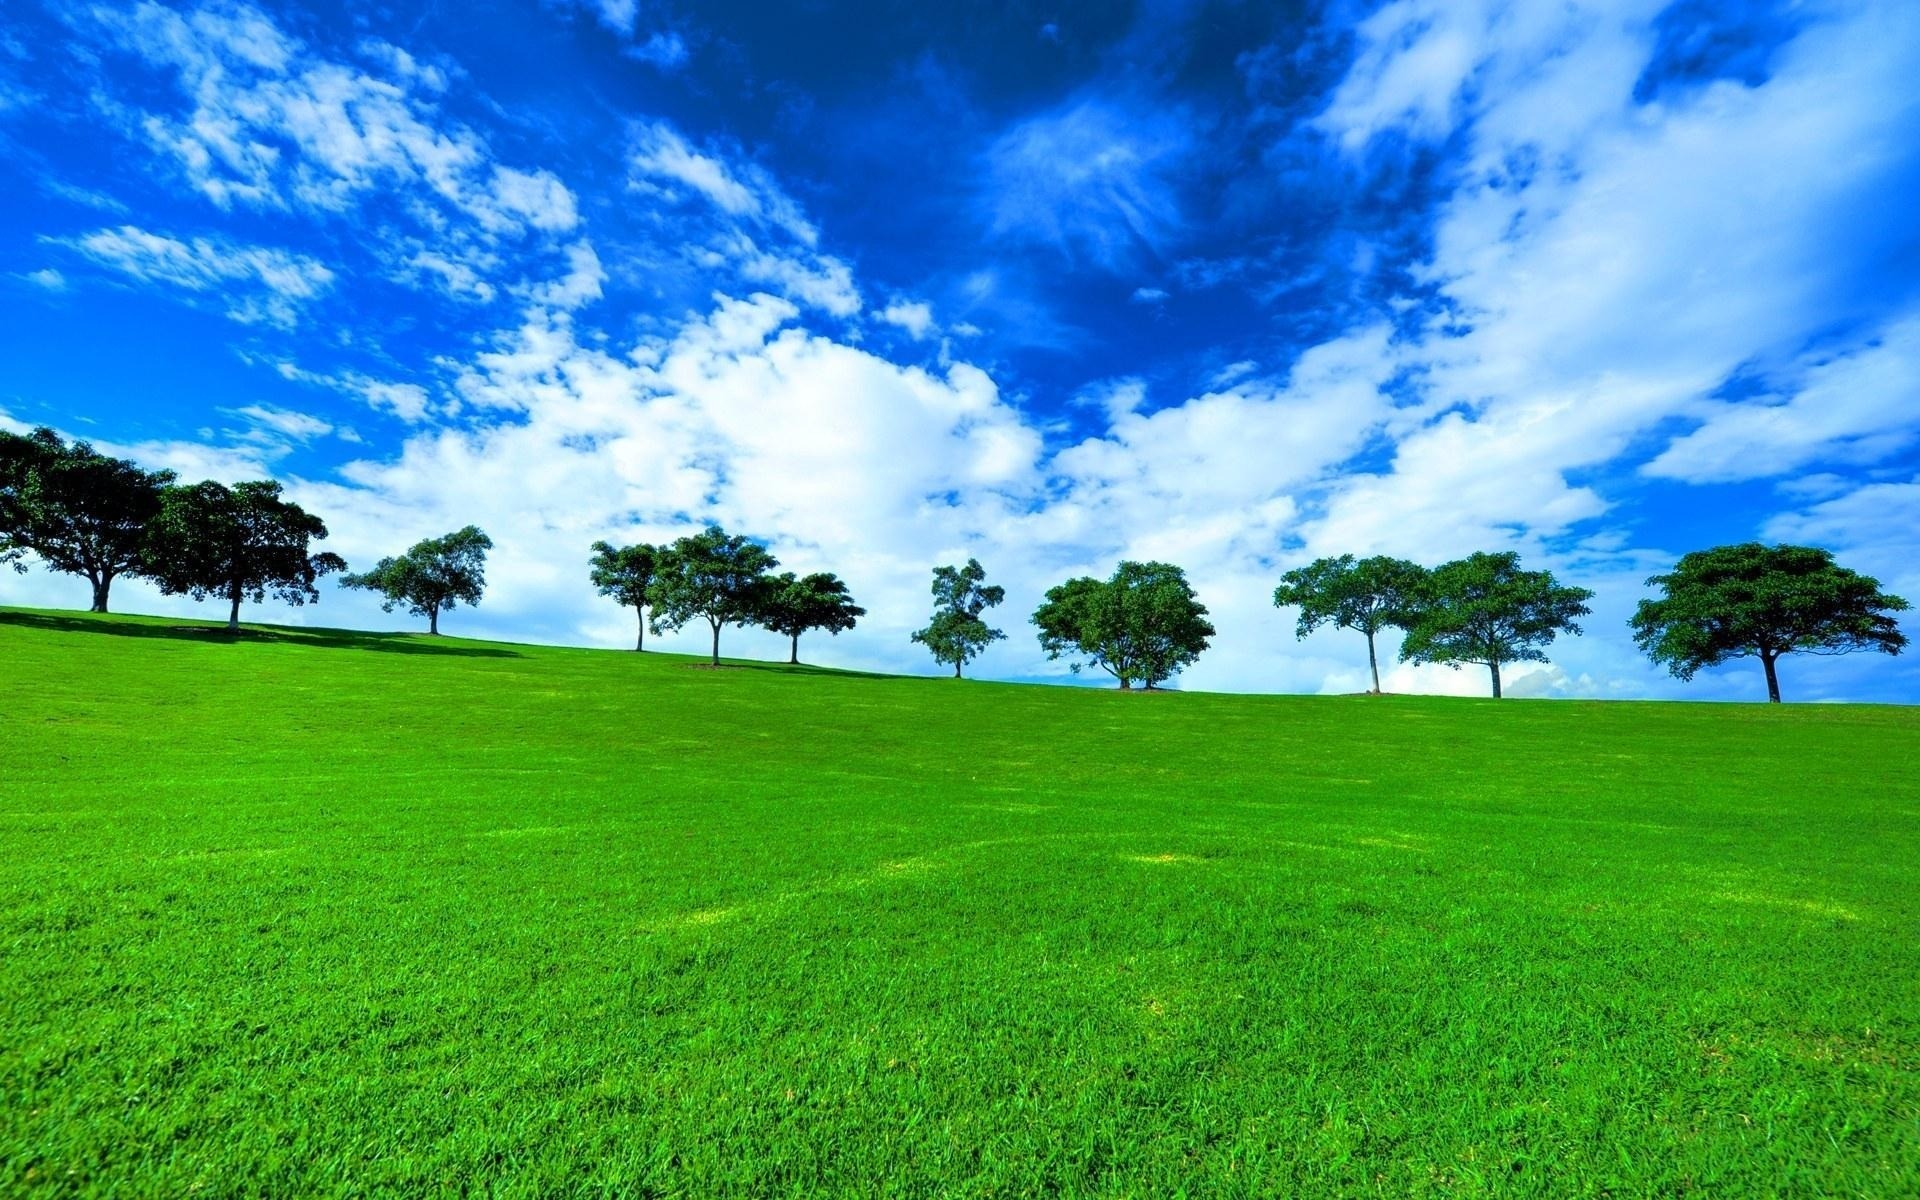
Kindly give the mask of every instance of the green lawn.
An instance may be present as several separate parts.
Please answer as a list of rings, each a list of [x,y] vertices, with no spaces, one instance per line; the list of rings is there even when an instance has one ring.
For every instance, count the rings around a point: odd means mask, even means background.
[[[478,1192],[518,1195],[1912,1196],[1920,1193],[1920,711],[1900,709],[1140,694],[855,675],[760,665],[713,672],[676,657],[275,628],[230,641],[174,622],[13,611],[0,624],[0,1195],[317,1195]]]

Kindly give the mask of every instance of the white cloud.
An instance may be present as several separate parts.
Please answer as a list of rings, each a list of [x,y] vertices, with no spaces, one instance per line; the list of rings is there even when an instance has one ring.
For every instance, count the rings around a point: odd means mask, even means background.
[[[916,340],[923,339],[933,331],[934,324],[931,306],[924,302],[896,300],[876,314],[881,321],[898,326]]]
[[[288,329],[294,324],[302,305],[324,293],[333,283],[333,272],[316,260],[282,250],[238,245],[224,239],[201,237],[185,241],[126,225],[59,242],[97,263],[141,281],[163,283],[193,292],[217,291],[229,305],[228,316],[245,323],[264,322]]]
[[[332,423],[306,413],[266,405],[254,404],[234,410],[235,414],[264,429],[284,437],[303,442],[331,433],[334,428]]]
[[[642,190],[654,190],[664,180],[691,190],[728,215],[782,230],[809,247],[816,243],[818,234],[801,210],[762,167],[719,150],[697,151],[675,129],[663,122],[641,122],[632,127],[633,149],[629,159],[633,185]]]
[[[20,276],[27,281],[48,291],[59,292],[67,290],[69,285],[64,275],[58,270],[51,268],[42,268]]]

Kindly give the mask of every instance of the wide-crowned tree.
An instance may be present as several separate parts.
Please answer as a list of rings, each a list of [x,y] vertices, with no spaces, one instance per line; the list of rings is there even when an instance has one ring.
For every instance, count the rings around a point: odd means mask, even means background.
[[[866,611],[855,604],[846,584],[832,573],[820,572],[797,577],[792,572],[773,577],[760,620],[761,625],[790,637],[790,663],[798,664],[797,645],[800,635],[813,630],[824,630],[834,635],[853,628]]]
[[[937,604],[929,625],[910,635],[912,641],[926,646],[938,662],[952,664],[956,678],[962,677],[962,665],[978,656],[990,643],[1005,637],[1001,630],[988,626],[980,614],[1004,601],[1004,587],[984,584],[986,572],[977,559],[970,558],[963,567],[943,566],[934,569],[931,590]]]
[[[100,454],[87,441],[64,442],[54,430],[42,427],[25,436],[0,431],[0,559],[21,569],[20,556],[29,551],[53,571],[84,576],[91,585],[91,612],[108,612],[111,585],[120,575],[138,572],[149,523],[160,510],[162,489],[175,479],[171,471],[150,472],[129,461]]]
[[[346,568],[338,554],[312,552],[312,543],[328,537],[322,520],[283,498],[281,484],[271,481],[244,482],[230,487],[208,481],[188,486],[171,486],[163,490],[160,510],[150,525],[142,570],[168,594],[187,594],[200,601],[214,596],[230,601],[229,631],[238,631],[241,602],[261,603],[271,596],[296,607],[318,599],[317,578]]]
[[[1682,557],[1672,572],[1648,578],[1648,584],[1661,589],[1662,597],[1641,601],[1631,623],[1637,645],[1681,680],[1691,679],[1698,670],[1741,657],[1758,657],[1763,665],[1770,702],[1781,701],[1776,665],[1782,655],[1793,652],[1829,655],[1871,650],[1895,655],[1908,644],[1892,614],[1909,608],[1905,599],[1881,591],[1877,580],[1838,565],[1829,551],[1813,547],[1743,543],[1689,553]]]
[[[658,576],[652,591],[652,625],[656,634],[674,630],[698,618],[707,621],[712,631],[711,662],[718,666],[720,631],[724,625],[756,622],[764,610],[771,587],[770,573],[779,561],[760,543],[744,536],[727,534],[721,527],[712,524],[699,533],[675,540],[658,566]]]
[[[664,547],[643,543],[619,548],[603,540],[593,543],[590,561],[590,579],[598,592],[624,606],[635,609],[639,623],[635,651],[643,651],[646,628],[646,610],[650,603],[662,560],[668,550]]]
[[[410,614],[428,618],[430,635],[438,635],[438,616],[462,603],[477,607],[485,588],[485,563],[493,542],[479,527],[470,525],[444,536],[420,540],[400,556],[382,558],[370,571],[341,577],[342,586],[378,592],[385,598],[381,608],[388,612],[404,606]]]
[[[1441,565],[1428,573],[1408,619],[1400,656],[1403,661],[1486,665],[1490,672],[1494,699],[1502,696],[1501,665],[1520,661],[1547,661],[1543,648],[1561,634],[1578,635],[1581,631],[1575,619],[1589,614],[1590,590],[1558,584],[1550,572],[1521,570],[1517,553],[1482,553]]]
[[[1285,573],[1272,598],[1276,607],[1298,607],[1296,638],[1303,639],[1325,624],[1361,633],[1366,639],[1373,694],[1381,691],[1375,636],[1386,627],[1404,628],[1426,573],[1422,566],[1400,559],[1380,555],[1357,560],[1351,555],[1323,558]]]
[[[1071,658],[1076,673],[1087,662],[1114,675],[1123,691],[1139,682],[1150,690],[1192,662],[1206,649],[1215,630],[1180,568],[1166,563],[1122,561],[1109,580],[1079,577],[1050,589],[1031,619],[1040,631],[1040,643],[1050,659]]]

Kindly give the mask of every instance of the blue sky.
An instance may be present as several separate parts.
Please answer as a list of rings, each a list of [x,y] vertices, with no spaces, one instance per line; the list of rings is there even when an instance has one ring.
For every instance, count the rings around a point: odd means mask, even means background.
[[[873,614],[859,631],[802,647],[816,662],[931,670],[905,634],[924,620],[928,568],[975,554],[1011,595],[982,675],[1052,679],[1025,619],[1047,585],[1134,556],[1185,565],[1222,632],[1187,687],[1348,692],[1365,686],[1359,639],[1333,632],[1298,643],[1268,597],[1280,571],[1321,553],[1396,553],[1430,563],[1476,549],[1510,549],[1599,593],[1587,633],[1511,679],[1509,694],[1756,699],[1760,671],[1742,663],[1681,686],[1637,657],[1624,627],[1645,578],[1690,548],[1755,538],[1813,541],[1920,601],[1920,9],[1904,0],[1069,4],[663,4],[637,0],[397,5],[343,19],[335,6],[24,3],[1,15],[0,424],[47,424],[193,478],[277,477],[332,526],[331,547],[358,563],[473,521],[497,541],[487,602],[446,622],[451,632],[624,646],[632,618],[591,595],[583,561],[592,540],[667,539],[710,519],[767,538],[789,567],[839,570]],[[1789,699],[1920,699],[1916,659],[1857,656],[1786,663]],[[400,624],[362,596],[330,590],[317,609],[257,616],[382,627]],[[84,582],[38,575],[0,580],[9,601],[84,606]],[[1390,688],[1480,693],[1480,673],[1400,667]],[[131,584],[121,609],[194,611]],[[774,656],[778,637],[730,633],[728,650]]]

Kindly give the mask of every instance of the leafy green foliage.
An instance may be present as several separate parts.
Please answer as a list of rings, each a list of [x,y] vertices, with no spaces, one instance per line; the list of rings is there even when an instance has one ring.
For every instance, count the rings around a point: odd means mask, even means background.
[[[174,481],[171,471],[150,472],[129,461],[102,455],[84,440],[66,444],[54,430],[42,426],[26,436],[0,431],[0,561],[24,570],[18,560],[29,551],[53,571],[84,576],[92,586],[92,612],[106,612],[114,579],[139,570],[149,522],[159,511],[162,488]]]
[[[1909,608],[1905,599],[1881,591],[1877,580],[1838,565],[1829,551],[1811,547],[1746,543],[1693,552],[1682,557],[1672,572],[1649,577],[1647,584],[1660,588],[1662,597],[1641,601],[1632,620],[1636,644],[1657,663],[1667,666],[1675,677],[1690,680],[1698,670],[1746,656],[1762,659],[1771,702],[1781,701],[1775,662],[1785,653],[1840,654],[1869,650],[1894,655],[1908,644],[1892,614]]]
[[[1589,614],[1590,590],[1558,584],[1550,572],[1521,570],[1517,553],[1480,553],[1441,565],[1427,574],[1409,617],[1400,656],[1403,661],[1487,665],[1491,675],[1493,697],[1502,696],[1501,665],[1516,661],[1547,661],[1543,648],[1561,634],[1578,635],[1581,631],[1575,619]]]
[[[838,632],[853,629],[866,610],[855,604],[846,584],[832,573],[821,572],[799,577],[790,572],[774,577],[759,619],[762,625],[790,637],[790,663],[798,664],[797,645],[799,637],[812,630],[824,630],[836,636]]]
[[[1425,569],[1411,562],[1382,555],[1357,560],[1351,555],[1323,558],[1285,573],[1272,598],[1276,607],[1298,607],[1296,639],[1303,639],[1325,624],[1362,633],[1366,639],[1373,693],[1381,692],[1375,636],[1386,627],[1405,627],[1426,578]]]
[[[646,611],[661,562],[668,552],[665,547],[644,543],[620,547],[603,540],[593,543],[590,564],[590,578],[598,593],[636,611],[638,626],[635,650],[643,651],[646,628]]]
[[[175,485],[163,489],[160,510],[149,526],[142,570],[168,594],[189,594],[197,601],[216,596],[230,601],[229,629],[237,632],[242,601],[261,602],[270,596],[296,607],[319,599],[315,582],[320,576],[345,569],[345,562],[333,553],[312,553],[310,544],[328,537],[323,521],[283,498],[281,484],[271,481],[244,482],[231,487],[207,480],[191,486]]]
[[[1149,704],[1108,691],[861,676],[778,664],[708,676],[678,657],[261,626],[236,643],[156,619],[0,611],[0,781],[0,1194],[13,1198],[214,1196],[1367,1198],[1908,1197],[1920,1195],[1920,952],[1920,707],[1561,703],[1508,706],[1449,699],[1163,694]]]
[[[653,592],[653,628],[656,633],[677,629],[697,618],[708,622],[712,631],[711,664],[719,665],[719,633],[724,625],[754,623],[761,617],[771,592],[770,573],[779,562],[761,543],[744,536],[727,534],[720,526],[710,525],[698,534],[677,539],[660,562]]]
[[[929,625],[909,635],[912,642],[925,645],[939,663],[953,665],[955,678],[961,677],[963,665],[979,655],[989,644],[1006,636],[1001,630],[988,626],[981,613],[1004,602],[1004,588],[998,585],[985,585],[986,572],[977,559],[970,558],[963,567],[943,566],[934,568],[931,591],[935,601],[935,609]]]
[[[390,612],[403,605],[411,615],[428,617],[430,634],[438,635],[438,615],[462,603],[477,607],[485,590],[485,558],[494,543],[478,526],[470,525],[444,536],[420,540],[401,556],[382,558],[370,571],[342,576],[342,586],[375,591],[384,596],[383,610]]]
[[[1180,568],[1166,563],[1121,561],[1110,580],[1078,577],[1050,589],[1031,619],[1040,631],[1040,643],[1050,659],[1082,658],[1113,675],[1124,691],[1138,681],[1151,689],[1196,660],[1216,632]],[[1072,669],[1079,671],[1083,662],[1073,661]]]

